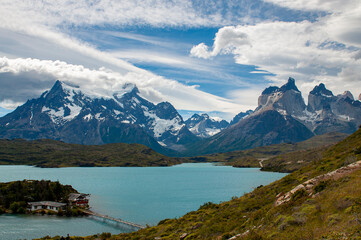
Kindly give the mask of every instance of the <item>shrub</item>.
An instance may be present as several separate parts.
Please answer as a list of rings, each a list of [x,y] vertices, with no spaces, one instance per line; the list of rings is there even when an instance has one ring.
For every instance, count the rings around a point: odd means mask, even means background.
[[[324,190],[328,184],[328,183],[324,181],[320,181],[320,183],[314,187],[314,193],[316,193],[320,192]]]
[[[100,239],[104,240],[107,239],[111,237],[111,233],[108,232],[100,234],[99,238],[100,236]]]
[[[0,214],[1,214],[5,213],[5,209],[1,207],[0,208]]]
[[[199,209],[207,209],[212,208],[216,206],[216,204],[211,202],[206,202],[208,203],[204,203],[202,206],[201,205]]]
[[[307,193],[305,189],[300,189],[293,194],[291,199],[294,201],[295,201],[304,197],[305,196],[307,196]]]
[[[15,202],[11,203],[9,208],[11,211],[11,212],[15,214],[19,213],[21,214],[25,213],[26,205],[26,203],[24,202]]]

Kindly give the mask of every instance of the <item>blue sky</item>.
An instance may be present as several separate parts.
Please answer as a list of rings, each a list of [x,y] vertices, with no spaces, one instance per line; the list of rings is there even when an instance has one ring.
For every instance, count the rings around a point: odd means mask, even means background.
[[[257,107],[257,98],[263,89],[271,85],[283,85],[289,76],[293,76],[306,101],[308,92],[317,84],[322,82],[337,95],[349,89],[357,99],[361,91],[361,78],[359,70],[361,66],[361,2],[354,0],[275,0],[211,1],[139,1],[81,0],[74,2],[4,0],[0,12],[0,116],[31,98],[37,97],[58,79],[94,89],[105,95],[127,82],[135,82],[144,97],[154,102],[169,101],[186,117],[195,112],[206,112],[229,120],[239,112]]]

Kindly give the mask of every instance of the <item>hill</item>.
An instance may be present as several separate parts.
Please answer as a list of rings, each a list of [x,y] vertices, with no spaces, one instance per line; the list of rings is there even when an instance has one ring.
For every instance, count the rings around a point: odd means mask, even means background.
[[[76,193],[78,192],[69,185],[63,185],[58,182],[54,182],[42,180],[41,181],[33,180],[24,180],[22,181],[17,181],[4,183],[0,183],[0,214],[5,212],[18,213],[25,213],[27,205],[27,202],[48,201],[53,201],[66,203],[70,193]]]
[[[99,145],[89,145],[71,144],[53,140],[46,139],[29,141],[21,139],[8,140],[4,139],[0,139],[0,165],[34,165],[40,167],[87,167],[120,166],[168,166],[181,163],[180,159],[168,157],[158,153],[151,149],[141,144],[133,144],[119,143]]]
[[[359,190],[361,186],[361,129],[349,137],[326,150],[322,158],[306,166],[267,186],[259,186],[254,191],[239,198],[234,198],[230,201],[219,204],[207,203],[202,206],[196,211],[191,212],[178,219],[165,219],[156,226],[147,228],[136,232],[107,237],[110,239],[240,239],[361,239],[361,194]],[[95,235],[84,239],[96,239]]]
[[[300,155],[304,154],[305,150],[316,151],[313,149],[317,148],[317,152],[320,152],[320,148],[334,144],[346,138],[348,135],[344,133],[326,133],[328,134],[318,135],[304,141],[295,143],[285,143],[269,145],[270,146],[257,147],[252,149],[222,153],[218,153],[195,157],[190,157],[188,161],[209,162],[221,162],[234,167],[260,167],[260,161],[261,159],[264,166],[267,162],[268,168],[264,168],[261,170],[284,172],[290,172],[292,169],[283,168],[279,168],[283,156],[289,156],[283,154],[294,152],[294,155]],[[284,162],[287,162],[291,159],[297,159],[284,157]],[[294,168],[300,168],[298,165]]]

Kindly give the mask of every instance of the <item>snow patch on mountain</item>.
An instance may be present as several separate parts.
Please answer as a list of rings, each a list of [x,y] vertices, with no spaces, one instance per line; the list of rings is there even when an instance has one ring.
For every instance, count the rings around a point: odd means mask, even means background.
[[[201,115],[195,114],[185,122],[187,127],[191,132],[197,136],[204,138],[207,138],[212,136],[218,133],[222,130],[229,126],[228,122],[217,117],[211,117],[207,115],[209,114],[203,114]]]
[[[93,116],[90,114],[88,114],[84,116],[83,119],[87,121],[91,121],[89,120],[93,119]]]
[[[152,129],[156,138],[160,138],[166,131],[171,131],[169,132],[173,135],[177,135],[181,129],[186,125],[184,124],[180,124],[181,120],[177,117],[169,120],[167,119],[162,119],[158,117],[155,113],[149,112],[144,112],[144,115],[148,117],[153,120],[151,125],[151,129]]]
[[[99,120],[100,121],[104,121],[105,119],[106,118],[101,116],[103,115],[101,113],[97,113],[96,115],[95,113],[95,119]]]
[[[222,129],[212,128],[206,128],[205,131],[208,136],[212,136],[222,131],[220,130]]]

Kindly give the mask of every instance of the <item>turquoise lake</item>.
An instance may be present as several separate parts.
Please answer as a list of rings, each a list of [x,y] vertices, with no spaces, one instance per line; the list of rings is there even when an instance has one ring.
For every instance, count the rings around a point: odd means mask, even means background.
[[[180,217],[190,211],[197,210],[200,205],[210,201],[216,203],[229,200],[234,196],[240,196],[260,185],[265,185],[281,178],[286,175],[282,173],[262,172],[257,168],[235,168],[228,166],[217,166],[210,163],[198,163],[194,164],[183,164],[170,167],[107,167],[101,168],[95,167],[83,168],[39,168],[27,166],[0,166],[0,182],[4,182],[27,179],[58,181],[63,184],[70,184],[80,192],[91,194],[90,199],[91,210],[107,215],[144,225],[156,225],[161,219]],[[117,233],[132,231],[129,227],[122,226],[89,217],[71,218],[50,216],[0,215],[0,239],[29,239],[41,237],[48,235],[52,236],[59,235],[63,236],[69,235],[90,235],[105,232]]]

